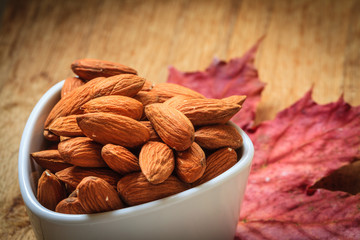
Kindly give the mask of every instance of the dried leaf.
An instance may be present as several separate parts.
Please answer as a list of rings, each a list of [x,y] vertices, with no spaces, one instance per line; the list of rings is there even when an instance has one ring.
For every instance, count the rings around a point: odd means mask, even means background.
[[[236,236],[240,239],[352,239],[360,237],[360,194],[352,195],[344,192],[310,188],[317,180],[327,176],[337,169],[353,161],[360,153],[360,107],[352,107],[341,98],[336,102],[324,105],[318,105],[311,99],[311,90],[304,97],[290,107],[279,113],[274,120],[261,123],[253,132],[249,134],[254,144],[255,154],[252,171],[250,175]]]
[[[181,72],[170,66],[169,73],[168,82],[182,85],[197,91],[209,98],[222,98],[234,95],[248,95],[242,110],[232,118],[232,121],[239,125],[241,128],[246,129],[254,123],[256,106],[260,100],[260,96],[265,84],[259,80],[258,72],[254,65],[254,57],[260,41],[255,46],[250,49],[243,57],[230,60],[229,62],[221,61],[214,59],[212,63],[205,71],[187,72]]]

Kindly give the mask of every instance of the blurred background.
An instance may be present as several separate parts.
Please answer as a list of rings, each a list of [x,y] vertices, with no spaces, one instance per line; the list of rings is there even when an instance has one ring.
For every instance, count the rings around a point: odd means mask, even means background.
[[[355,106],[360,104],[360,1],[354,0],[337,1],[333,0],[296,0],[290,1],[244,0],[240,1],[232,0],[130,0],[126,1],[104,0],[30,0],[1,0],[0,45],[0,201],[1,210],[0,239],[34,239],[20,194],[17,179],[17,157],[21,135],[27,119],[32,109],[43,94],[53,85],[66,77],[73,76],[69,65],[77,58],[96,58],[121,63],[137,69],[140,75],[155,83],[167,81],[169,65],[183,71],[205,70],[214,57],[227,61],[236,57],[240,57],[263,36],[265,36],[257,52],[255,63],[261,80],[267,84],[258,107],[256,122],[273,119],[277,112],[292,104],[313,87],[313,99],[321,104],[335,101],[343,94],[346,101]]]

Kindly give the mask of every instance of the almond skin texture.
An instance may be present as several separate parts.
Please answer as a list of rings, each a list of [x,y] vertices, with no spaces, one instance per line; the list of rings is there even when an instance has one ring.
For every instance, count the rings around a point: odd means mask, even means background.
[[[242,106],[245,101],[247,97],[246,95],[234,95],[224,98],[222,98],[223,101],[234,104],[238,104],[238,105]]]
[[[84,136],[84,135],[78,125],[76,119],[79,115],[71,115],[67,116],[61,117],[54,119],[54,120],[49,126],[49,130],[53,133],[59,136],[72,137]]]
[[[127,66],[117,63],[102,60],[94,59],[78,59],[71,64],[71,68],[75,74],[76,74],[81,78],[87,81],[88,81],[94,78],[101,77],[108,77],[121,74],[137,74],[137,71]]]
[[[64,84],[61,90],[61,98],[62,98],[67,94],[78,87],[79,87],[85,84],[86,83],[77,77],[70,77],[65,79]]]
[[[56,142],[60,140],[60,137],[57,135],[53,133],[46,129],[45,129],[43,133],[45,139],[52,142]]]
[[[36,152],[31,153],[30,155],[33,160],[43,168],[49,170],[53,173],[57,172],[66,168],[72,166],[72,165],[64,161],[61,156],[58,150],[52,149],[50,150],[44,150]]]
[[[150,183],[154,184],[158,184],[163,182],[170,176],[174,169],[175,165],[175,161],[173,151],[165,144],[161,142],[154,142],[150,141],[142,146],[139,156],[139,161],[140,167],[142,172]]]
[[[94,176],[90,176],[84,178],[79,184],[77,188],[78,190],[78,198],[82,206],[86,212],[92,213],[96,213],[109,211],[119,209],[124,207],[123,203],[119,197],[117,191],[109,183],[102,179]]]
[[[202,147],[208,149],[216,149],[224,147],[229,147],[235,149],[237,149],[241,147],[243,143],[243,140],[240,134],[236,129],[236,128],[230,125],[224,124],[220,124],[218,125],[214,125],[204,126],[195,131],[195,141]]]
[[[87,102],[92,99],[103,96],[112,95],[120,95],[132,97],[136,95],[141,89],[145,83],[145,79],[131,74],[121,74],[123,75],[118,75],[107,78],[97,79],[99,80],[93,80],[75,89],[69,93],[64,96],[53,108],[49,114],[45,122],[44,127],[46,130],[54,119],[65,116],[82,113],[80,107]]]
[[[94,140],[104,145],[110,143],[127,147],[135,147],[145,143],[149,140],[150,134],[148,128],[139,122],[131,118],[115,114],[107,113],[88,113],[78,117],[77,120],[79,126],[85,135]]]
[[[139,161],[137,157],[131,152],[127,149],[121,146],[112,144],[107,144],[102,148],[101,153],[102,157],[109,167],[113,170],[123,175],[136,171],[140,171]]]
[[[144,107],[145,106],[154,103],[158,103],[159,101],[159,97],[155,92],[151,91],[142,91],[144,90],[140,91],[134,96],[134,100],[135,99],[142,103]]]
[[[237,154],[234,149],[230,148],[221,148],[210,155],[206,160],[207,167],[206,168],[205,172],[201,178],[192,185],[196,186],[206,182],[214,178],[223,173],[237,163]]]
[[[116,188],[116,185],[119,179],[120,179],[120,175],[112,170],[107,168],[85,168],[74,166],[72,166],[56,173],[55,175],[63,182],[69,185],[70,187],[75,189],[82,179],[88,176],[95,176],[104,179],[114,187]]]
[[[75,189],[74,191],[70,193],[68,197],[73,197],[77,198],[78,194],[78,189]]]
[[[138,120],[142,117],[143,111],[143,107],[142,103],[132,98],[125,96],[113,95],[105,96],[93,99],[81,106],[81,109],[86,113],[103,112],[107,112],[121,115],[129,117]]]
[[[66,193],[65,188],[63,185],[55,175],[48,170],[45,170],[42,174],[38,181],[37,198],[40,204],[50,210],[54,211],[57,205],[62,199],[66,198]]]
[[[158,184],[151,184],[141,172],[136,172],[127,175],[120,179],[117,185],[117,190],[124,202],[130,206],[138,205],[170,196],[183,191],[187,190],[189,186],[179,180],[179,179],[172,175],[167,178],[167,180],[162,183]]]
[[[199,179],[204,173],[206,168],[206,158],[204,152],[198,144],[194,142],[190,148],[184,151],[180,152],[176,152],[176,173],[179,179],[187,183],[192,183]]]
[[[161,139],[168,145],[172,148],[178,151],[183,151],[190,147],[194,139],[194,128],[192,124],[189,120],[184,114],[177,110],[165,104],[161,103],[156,103],[145,106],[145,113],[147,117],[150,121],[153,127]]]
[[[157,134],[155,130],[152,126],[150,122],[151,121],[140,121],[140,123],[144,124],[148,129],[150,133],[150,136],[149,141],[160,141],[160,142],[162,141],[158,134]]]
[[[101,153],[102,145],[98,143],[87,137],[78,137],[74,138],[60,142],[58,146],[59,153],[64,160],[65,161],[76,166],[85,167],[105,167],[107,166],[103,159],[102,160]]]
[[[169,99],[175,96],[179,95],[186,96],[192,98],[198,99],[201,98],[205,98],[203,95],[191,89],[177,84],[171,83],[159,83],[154,86],[151,91],[155,93],[158,96],[159,102],[164,102]]]
[[[166,103],[168,105],[178,110],[184,114],[191,121],[194,126],[198,126],[216,124],[224,124],[230,120],[241,108],[241,106],[237,104],[225,102],[220,99],[198,99],[180,98],[179,96],[178,101],[173,100]]]
[[[155,85],[155,84],[147,80],[146,80],[142,89],[140,90],[143,91],[150,91]]]
[[[85,211],[85,210],[82,206],[78,198],[76,197],[68,197],[59,202],[57,206],[56,207],[55,211],[60,213],[69,214],[86,214],[90,212]]]

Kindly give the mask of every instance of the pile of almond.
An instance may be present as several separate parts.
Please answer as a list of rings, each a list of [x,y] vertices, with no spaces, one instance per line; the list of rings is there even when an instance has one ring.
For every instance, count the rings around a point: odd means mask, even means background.
[[[242,136],[228,122],[241,108],[246,96],[233,96],[221,99],[210,99],[193,90],[179,85],[168,83],[154,84],[137,75],[137,71],[129,67],[112,62],[90,59],[81,59],[72,63],[71,67],[77,77],[66,78],[61,93],[61,98],[48,115],[44,125],[44,134],[47,144],[46,150],[31,153],[31,158],[45,170],[38,181],[37,199],[44,207],[57,212],[71,214],[98,213],[136,205],[167,197],[203,183],[217,176],[232,167],[238,160],[237,151],[242,145]]]

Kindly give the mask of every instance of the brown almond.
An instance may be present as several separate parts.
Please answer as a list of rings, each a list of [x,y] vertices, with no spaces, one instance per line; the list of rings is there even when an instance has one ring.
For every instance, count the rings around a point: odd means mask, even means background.
[[[77,77],[70,77],[65,79],[64,84],[61,90],[61,98],[62,98],[67,94],[78,87],[79,87],[85,84],[85,82]]]
[[[150,91],[155,85],[155,84],[147,80],[146,80],[142,89],[140,90],[143,91]]]
[[[145,79],[131,74],[123,74],[88,82],[82,86],[75,89],[58,101],[49,114],[46,120],[44,125],[46,130],[53,120],[57,118],[74,114],[78,114],[82,112],[80,107],[91,99],[103,96],[112,95],[120,95],[132,97],[136,95],[141,89],[145,83]]]
[[[153,184],[149,182],[142,172],[136,172],[127,175],[120,179],[117,185],[117,190],[124,202],[130,206],[137,205],[145,203],[167,197],[183,191],[187,190],[189,186],[181,181],[173,175],[169,176],[165,181],[159,184]]]
[[[50,210],[54,211],[57,205],[60,201],[66,197],[66,193],[65,188],[63,185],[55,175],[48,170],[45,170],[42,174],[38,182],[37,197],[38,200],[40,204]]]
[[[191,98],[199,99],[200,98],[205,98],[203,95],[191,89],[177,84],[171,83],[159,83],[154,86],[151,91],[155,92],[158,96],[159,100],[159,102],[164,102],[169,99],[173,97],[178,95],[187,96]]]
[[[190,99],[191,99],[191,97],[180,95],[176,95],[178,96],[175,96],[165,101],[164,104],[167,104],[172,107],[176,108],[182,105],[185,100]]]
[[[31,158],[32,159],[43,168],[49,170],[54,173],[64,169],[68,167],[73,166],[72,165],[64,161],[61,156],[58,150],[52,149],[50,150],[44,150],[36,152],[34,152],[30,154]]]
[[[76,74],[81,78],[87,81],[99,77],[108,77],[121,74],[137,74],[137,71],[129,67],[122,64],[102,60],[94,59],[78,59],[71,64],[71,68],[75,74]]]
[[[53,133],[46,129],[45,129],[43,133],[44,138],[49,141],[54,142],[58,142],[60,139],[61,138],[57,135]]]
[[[147,142],[150,136],[149,130],[142,124],[140,122],[128,117],[115,114],[107,113],[89,113],[81,115],[77,119],[78,125],[86,136],[104,145],[110,143],[127,147],[135,147]]]
[[[245,101],[247,97],[246,95],[234,95],[224,98],[222,98],[223,101],[234,104],[238,104],[238,105],[242,106]]]
[[[184,151],[180,152],[176,152],[176,173],[179,179],[187,183],[192,183],[199,179],[204,173],[206,168],[206,158],[204,152],[198,144],[194,142],[190,148]]]
[[[84,177],[91,176],[95,176],[101,178],[105,180],[109,183],[116,188],[117,181],[120,179],[120,175],[112,170],[107,168],[85,168],[74,166],[67,168],[56,173],[56,176],[63,182],[75,189],[80,182]]]
[[[206,160],[206,165],[207,163],[206,169],[202,177],[194,183],[194,186],[196,186],[206,182],[218,176],[223,173],[229,169],[237,163],[237,154],[234,149],[225,147],[227,148],[222,148],[216,151],[209,156]]]
[[[122,115],[138,120],[142,117],[143,111],[143,107],[142,103],[133,98],[125,96],[115,95],[111,95],[109,96],[105,96],[93,99],[81,106],[81,109],[85,112],[83,113],[105,112]]]
[[[161,142],[154,142],[150,141],[142,146],[139,156],[139,164],[142,172],[150,183],[154,184],[158,184],[163,182],[170,176],[173,171],[175,166],[175,162],[174,155],[171,149],[165,144]]]
[[[56,207],[55,211],[60,213],[69,214],[86,214],[91,212],[87,212],[82,206],[78,198],[76,197],[68,197],[59,202]]]
[[[137,157],[131,152],[127,149],[121,146],[112,144],[107,144],[102,148],[101,153],[102,157],[109,167],[113,170],[123,175],[136,171],[140,171],[139,161]]]
[[[72,139],[72,137],[62,136],[60,136],[60,142],[65,141],[71,139]]]
[[[157,134],[155,130],[152,126],[150,122],[151,121],[140,121],[140,123],[144,124],[148,129],[150,133],[150,136],[149,141],[162,141],[158,134]]]
[[[178,110],[184,114],[191,121],[194,126],[198,126],[216,124],[224,124],[228,122],[241,108],[241,106],[237,104],[225,102],[220,99],[192,99],[178,98],[178,101],[174,101],[168,102],[166,104]]]
[[[135,99],[142,103],[144,107],[145,106],[154,103],[158,103],[159,101],[159,97],[155,92],[151,91],[140,91],[134,96],[134,100]]]
[[[192,124],[189,120],[184,114],[177,110],[165,104],[161,103],[156,103],[145,106],[145,113],[147,117],[150,121],[153,127],[161,139],[168,145],[172,148],[178,151],[183,151],[190,147],[194,139],[194,128]]]
[[[119,197],[117,191],[109,183],[102,179],[94,176],[90,176],[84,178],[77,187],[78,191],[78,198],[82,206],[86,212],[92,213],[96,213],[109,211],[118,209],[123,208],[124,205]]]
[[[68,197],[78,197],[78,189],[76,189],[70,193]]]
[[[105,167],[107,166],[103,159],[102,160],[101,153],[102,145],[87,137],[76,137],[78,138],[73,138],[59,143],[58,148],[60,154],[64,161],[65,161],[76,166],[85,167]]]
[[[235,127],[227,124],[220,124],[216,125],[204,126],[195,131],[195,141],[202,147],[208,149],[216,149],[225,147],[229,147],[234,149],[238,149],[242,146],[243,140],[240,134]]]
[[[60,117],[55,119],[52,122],[49,126],[49,130],[53,133],[59,136],[69,137],[73,137],[84,136],[84,135],[78,125],[76,119],[79,115],[70,115],[68,116]]]

